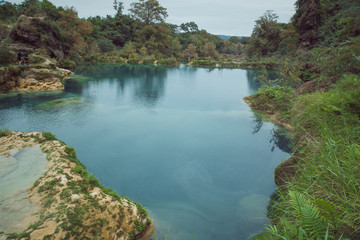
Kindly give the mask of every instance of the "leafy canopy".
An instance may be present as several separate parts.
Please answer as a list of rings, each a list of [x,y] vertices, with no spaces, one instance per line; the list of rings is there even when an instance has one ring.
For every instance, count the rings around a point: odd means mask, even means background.
[[[131,9],[129,9],[129,10],[134,18],[140,20],[146,24],[144,25],[150,25],[148,24],[155,23],[164,22],[165,19],[168,15],[166,9],[167,8],[162,7],[157,0],[140,0],[137,2],[135,2],[131,4]]]

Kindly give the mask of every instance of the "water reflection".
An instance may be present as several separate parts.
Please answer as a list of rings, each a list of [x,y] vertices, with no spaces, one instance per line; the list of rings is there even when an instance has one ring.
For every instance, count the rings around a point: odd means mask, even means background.
[[[65,91],[53,96],[13,96],[7,99],[0,111],[1,127],[13,130],[38,131],[50,131],[70,145],[76,148],[79,158],[87,167],[103,184],[119,193],[141,203],[148,208],[155,222],[157,230],[166,233],[171,224],[170,239],[191,239],[204,240],[233,239],[234,233],[237,239],[246,239],[249,234],[259,231],[266,222],[266,205],[268,198],[275,188],[273,180],[273,169],[283,160],[289,157],[282,149],[286,149],[283,139],[271,123],[263,122],[260,117],[255,115],[255,121],[251,121],[254,115],[242,98],[255,92],[259,88],[252,84],[253,79],[246,79],[247,71],[238,69],[212,69],[187,66],[173,67],[111,64],[88,64],[77,69],[77,75],[67,82]]]
[[[275,126],[270,130],[271,138],[269,142],[272,144],[271,151],[273,151],[276,147],[280,149],[284,152],[291,154],[293,151],[293,142],[292,142],[290,134],[283,128],[279,126]],[[255,112],[254,111],[253,122],[254,124],[252,128],[253,129],[252,134],[254,134],[258,133],[261,129],[264,123],[263,119],[261,115]]]
[[[262,75],[262,71],[261,70],[253,69],[247,69],[246,72],[249,89],[254,92],[256,92],[264,83],[258,80],[258,77]],[[268,79],[271,81],[273,81],[279,78],[279,75],[277,71],[270,70],[266,70],[268,75]]]
[[[165,91],[164,92],[168,72],[180,68],[177,66],[173,67],[167,66],[158,66],[156,67],[152,66],[120,64],[93,64],[84,64],[77,69],[76,74],[78,74],[87,77],[91,77],[91,82],[98,82],[107,79],[110,85],[116,89],[119,98],[126,94],[126,89],[132,90],[132,97],[133,101],[147,107],[153,107],[164,97]],[[72,91],[82,92],[83,88],[87,88],[89,84],[75,84],[74,79],[67,82],[67,90]]]

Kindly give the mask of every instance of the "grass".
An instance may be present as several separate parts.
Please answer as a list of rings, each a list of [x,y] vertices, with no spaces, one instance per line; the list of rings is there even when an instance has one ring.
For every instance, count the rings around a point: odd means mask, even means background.
[[[296,154],[299,159],[298,164],[298,169],[292,182],[287,184],[286,189],[280,193],[280,199],[272,209],[272,225],[254,239],[360,239],[360,129],[360,77],[355,75],[346,75],[328,92],[317,92],[300,96],[292,100],[290,112],[290,120],[294,128],[295,141],[297,148]]]
[[[0,137],[7,136],[9,136],[11,133],[11,131],[7,129],[0,129]]]

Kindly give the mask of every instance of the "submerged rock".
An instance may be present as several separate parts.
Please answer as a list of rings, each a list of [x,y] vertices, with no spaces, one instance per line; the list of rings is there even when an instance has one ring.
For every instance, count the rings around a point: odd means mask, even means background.
[[[83,98],[77,97],[73,97],[75,98],[66,98],[58,99],[40,104],[34,107],[36,109],[41,109],[46,110],[55,109],[72,106],[80,105],[84,103],[84,102]]]

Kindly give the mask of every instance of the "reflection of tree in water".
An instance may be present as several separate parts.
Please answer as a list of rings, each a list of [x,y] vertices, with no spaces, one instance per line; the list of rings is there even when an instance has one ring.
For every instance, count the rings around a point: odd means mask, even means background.
[[[272,130],[272,139],[269,141],[275,145],[272,147],[272,151],[274,150],[275,146],[276,146],[283,151],[287,153],[292,153],[293,145],[292,141],[291,140],[285,130],[281,128],[276,128]]]
[[[293,145],[291,138],[289,138],[289,136],[284,128],[274,127],[271,131],[272,138],[270,139],[270,143],[274,144],[273,145],[271,151],[274,151],[275,147],[277,147],[283,151],[287,153],[292,153]],[[255,113],[253,123],[254,121],[254,126],[252,127],[253,131],[252,134],[254,134],[258,133],[261,129],[263,125],[263,121],[262,120],[261,115]]]
[[[254,114],[254,119],[253,121],[255,124],[253,128],[253,130],[252,134],[255,134],[259,132],[263,124],[263,122],[261,116],[260,116],[256,114]]]
[[[250,92],[254,93],[264,84],[258,80],[258,78],[261,74],[262,76],[262,70],[250,69],[246,70],[248,84]],[[268,70],[267,71],[268,77],[270,81],[273,81],[279,78],[279,76],[277,72],[276,71]]]
[[[89,77],[91,81],[99,82],[107,79],[109,83],[115,85],[118,91],[118,95],[124,95],[127,88],[130,88],[133,93],[133,98],[136,102],[145,106],[155,106],[156,104],[164,95],[165,84],[168,71],[179,67],[159,66],[136,65],[118,64],[87,64],[78,68],[76,72],[78,74]]]

